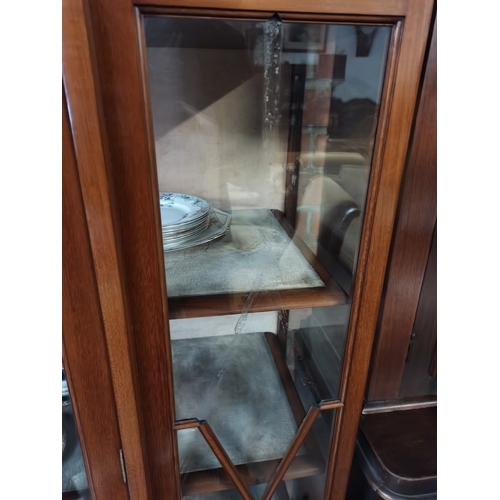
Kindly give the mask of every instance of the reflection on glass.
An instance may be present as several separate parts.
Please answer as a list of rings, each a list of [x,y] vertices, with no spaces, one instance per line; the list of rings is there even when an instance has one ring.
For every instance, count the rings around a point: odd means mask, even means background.
[[[309,387],[309,391],[315,396],[316,400],[333,399],[338,397],[345,344],[350,308],[349,303],[336,307],[332,307],[295,310],[289,312],[289,332],[287,338],[288,351],[287,362],[289,369],[293,371],[296,378]]]
[[[196,18],[144,17],[149,88],[153,126],[169,310],[177,420],[206,421],[246,484],[253,485],[253,497],[271,499],[265,488],[273,482],[273,473],[296,439],[298,429],[308,410],[323,401],[338,399],[350,307],[350,288],[355,273],[390,31],[390,27],[370,26],[370,36],[360,37],[355,25],[284,23],[276,16],[266,21],[215,20]],[[275,494],[277,498],[322,497],[334,410],[320,411],[308,435],[299,438],[297,452]],[[177,431],[182,490],[185,498],[240,498],[221,464],[197,427]]]
[[[78,435],[75,423],[72,405],[70,400],[68,387],[63,368],[62,373],[62,498],[82,499],[88,499],[88,484]]]
[[[237,490],[233,489],[225,490],[207,493],[201,493],[187,496],[183,496],[183,499],[190,500],[241,500],[242,497]],[[262,484],[249,487],[249,490],[253,497],[253,498],[257,500],[261,498],[264,493],[266,485]],[[271,500],[282,500],[283,497],[279,497],[276,493]]]

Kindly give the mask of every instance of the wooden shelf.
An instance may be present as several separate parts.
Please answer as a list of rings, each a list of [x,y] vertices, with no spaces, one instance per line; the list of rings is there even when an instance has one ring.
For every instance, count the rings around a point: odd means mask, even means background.
[[[280,349],[276,335],[269,333],[251,333],[177,340],[172,341],[172,349],[176,403],[176,416],[179,420],[190,419],[205,420],[211,427],[245,483],[249,486],[268,482],[296,434],[299,426],[306,414],[287,367],[281,356]],[[223,469],[198,429],[178,430],[179,460],[183,495],[222,490],[234,488],[234,484]],[[324,471],[325,463],[311,431],[307,436],[285,475],[285,480],[318,474]]]
[[[165,254],[169,314],[171,319],[203,317],[253,312],[259,312],[333,306],[346,303],[346,295],[303,241],[299,238],[282,213],[276,210],[244,210],[233,212],[233,219],[229,231],[223,238],[200,246]]]

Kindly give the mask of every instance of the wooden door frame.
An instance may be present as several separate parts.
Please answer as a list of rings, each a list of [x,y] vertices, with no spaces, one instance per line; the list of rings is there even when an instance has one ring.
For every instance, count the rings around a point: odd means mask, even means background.
[[[100,304],[78,174],[77,163],[66,100],[63,91],[62,114],[62,142],[63,164],[62,174],[63,224],[63,267],[62,299],[63,341],[63,361],[81,446],[90,493],[95,500],[126,500],[130,497],[122,476],[119,451],[122,446],[115,403]]]
[[[100,482],[93,481],[94,498],[120,498],[120,488],[102,476],[112,465],[118,463],[120,477],[123,485],[122,466],[119,452],[122,448],[126,467],[127,495],[142,500],[150,498],[146,476],[147,462],[141,434],[141,414],[137,409],[138,396],[136,390],[133,346],[128,336],[130,329],[122,280],[122,268],[115,229],[116,219],[110,199],[110,188],[107,181],[108,151],[101,106],[99,84],[95,76],[95,51],[86,0],[63,0],[63,84],[67,113],[67,133],[72,135],[73,164],[63,163],[63,174],[75,170],[72,189],[62,193],[73,204],[78,195],[82,201],[83,219],[78,214],[68,213],[68,230],[64,241],[65,249],[64,260],[70,269],[76,269],[87,281],[86,287],[80,287],[79,282],[69,276],[67,286],[68,298],[76,291],[92,305],[98,300],[99,310],[77,309],[70,299],[63,306],[63,324],[69,383],[75,387],[72,396],[81,413],[91,414],[95,405],[98,412],[100,404],[110,403],[95,396],[94,400],[80,387],[87,386],[99,393],[100,385],[93,385],[85,377],[94,370],[108,370],[111,376],[113,401],[116,412],[117,421],[107,420],[99,424],[109,425],[109,436],[102,434],[99,441],[94,439],[99,433],[83,433],[83,448],[88,449],[91,442],[93,457],[109,457],[109,462],[87,459],[87,470],[99,472]],[[95,350],[81,350],[81,360],[73,349],[89,336],[82,326],[91,319],[94,323],[94,335],[103,334],[105,344],[95,344]],[[82,236],[81,245],[87,244],[91,253],[89,261],[82,261],[73,244],[75,236],[83,229],[86,239]],[[120,444],[109,442],[116,422],[119,428]],[[77,362],[85,364],[86,371],[72,368]],[[114,445],[114,460],[105,453]],[[98,493],[108,488],[105,496]]]
[[[156,200],[157,185],[154,155],[148,133],[151,126],[146,96],[142,92],[142,73],[136,16],[141,5],[182,8],[186,14],[206,8],[207,2],[203,0],[88,0],[94,42],[97,98],[102,99],[102,117],[96,110],[95,115],[108,137],[109,155],[101,154],[100,161],[90,164],[84,175],[80,174],[94,258],[98,285],[104,314],[118,314],[119,328],[108,323],[108,346],[113,367],[120,366],[112,372],[116,395],[121,396],[118,413],[124,426],[136,418],[128,451],[139,463],[142,455],[144,466],[136,474],[137,484],[147,483],[149,498],[180,498],[176,437],[172,430],[174,422],[174,401],[163,256],[160,234],[159,211]],[[432,10],[433,0],[344,0],[309,3],[304,13],[304,6],[292,0],[212,0],[210,6],[218,14],[230,10],[231,15],[244,16],[257,12],[259,17],[279,11],[283,18],[323,22],[390,22],[394,26],[382,102],[357,273],[353,289],[353,303],[343,370],[340,397],[345,406],[338,411],[334,429],[325,498],[344,499],[362,402],[401,182]],[[85,68],[74,66],[65,61],[65,79],[74,87]],[[80,108],[80,120],[85,120],[85,110],[77,91],[69,96],[70,107]],[[107,252],[112,249],[112,274],[106,273]],[[95,178],[100,179],[99,196],[95,197]],[[77,136],[84,146],[89,137]],[[102,217],[107,220],[107,231],[103,226]],[[131,492],[132,499],[143,497]],[[113,310],[117,300],[119,312]],[[111,292],[109,283],[116,284]]]

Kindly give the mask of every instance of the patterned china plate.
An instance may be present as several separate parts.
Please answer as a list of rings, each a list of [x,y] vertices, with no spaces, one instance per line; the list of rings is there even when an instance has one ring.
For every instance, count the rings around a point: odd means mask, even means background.
[[[169,235],[163,234],[162,236],[164,244],[168,242],[180,241],[184,239],[189,238],[206,230],[209,225],[209,221],[207,218],[207,222],[202,225],[191,230],[175,234],[176,235]]]
[[[201,218],[193,224],[187,225],[170,226],[166,227],[162,227],[162,236],[174,236],[183,235],[187,233],[197,229],[201,227],[204,228],[208,227],[209,223],[209,213],[207,215]]]
[[[216,209],[212,209],[210,216],[210,224],[207,229],[206,229],[200,233],[188,238],[182,239],[182,241],[168,242],[164,242],[164,252],[178,250],[204,244],[221,237],[228,231],[231,219],[231,215]]]
[[[211,206],[208,202],[195,196],[178,193],[160,192],[160,203],[161,221],[162,227],[168,227],[182,225],[195,222],[206,217],[210,210]]]

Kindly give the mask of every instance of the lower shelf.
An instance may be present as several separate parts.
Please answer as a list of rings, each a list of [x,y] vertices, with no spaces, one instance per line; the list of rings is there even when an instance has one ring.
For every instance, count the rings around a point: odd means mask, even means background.
[[[244,334],[176,340],[172,341],[172,351],[176,400],[176,415],[179,420],[193,418],[207,421],[244,481],[248,485],[264,484],[268,481],[290,445],[304,416],[305,412],[289,372],[280,354],[280,349],[276,336],[270,333],[250,333]],[[182,491],[184,495],[228,489],[235,487],[197,428],[177,432]],[[286,474],[285,479],[303,477],[323,472],[325,464],[311,433],[306,438]]]
[[[66,442],[62,458],[62,497],[67,500],[74,499],[88,498],[88,484],[83,459],[71,404],[63,406],[62,415],[63,431],[66,436]]]

